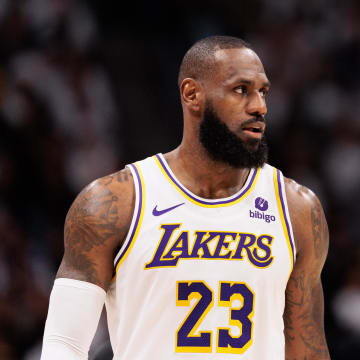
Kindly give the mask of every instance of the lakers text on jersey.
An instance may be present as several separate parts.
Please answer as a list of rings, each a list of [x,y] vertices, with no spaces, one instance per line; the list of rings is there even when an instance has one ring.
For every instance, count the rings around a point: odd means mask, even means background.
[[[204,199],[192,193],[182,185],[174,175],[162,154],[128,165],[135,181],[136,203],[132,221],[128,235],[114,262],[115,275],[107,295],[106,304],[110,336],[115,359],[165,359],[215,359],[278,360],[285,359],[283,312],[285,301],[285,289],[294,264],[295,248],[287,204],[283,177],[280,171],[267,164],[260,168],[251,170],[247,180],[242,189],[231,197],[219,199]]]

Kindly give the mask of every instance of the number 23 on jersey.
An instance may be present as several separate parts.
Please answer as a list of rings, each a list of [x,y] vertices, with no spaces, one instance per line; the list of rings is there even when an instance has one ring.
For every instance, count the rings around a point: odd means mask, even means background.
[[[244,352],[248,349],[252,342],[253,325],[252,321],[254,306],[255,296],[251,289],[244,283],[228,282],[219,282],[219,291],[218,306],[229,307],[229,325],[237,326],[240,330],[240,336],[232,336],[230,328],[219,328],[217,329],[216,348],[217,353],[229,353],[240,354]],[[176,306],[190,306],[192,298],[197,300],[195,304],[176,332],[176,339],[175,352],[196,352],[207,353],[212,352],[212,331],[200,331],[198,335],[195,335],[197,329],[205,317],[211,310],[214,305],[214,291],[203,281],[179,281],[177,284],[177,291]],[[239,299],[241,306],[236,308],[232,307],[232,302]]]

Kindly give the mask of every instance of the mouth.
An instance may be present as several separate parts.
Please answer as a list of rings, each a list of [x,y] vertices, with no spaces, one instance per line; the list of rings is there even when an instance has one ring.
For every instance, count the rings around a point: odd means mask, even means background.
[[[262,122],[258,122],[252,122],[245,125],[242,128],[243,131],[248,134],[257,137],[261,137],[265,130],[265,124]]]

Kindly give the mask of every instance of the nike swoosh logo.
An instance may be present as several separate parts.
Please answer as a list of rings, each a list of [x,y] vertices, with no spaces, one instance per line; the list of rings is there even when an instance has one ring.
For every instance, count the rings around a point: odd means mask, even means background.
[[[152,212],[153,215],[155,216],[159,216],[164,214],[172,210],[173,210],[178,207],[185,204],[186,203],[180,203],[182,204],[178,204],[174,206],[161,210],[157,210],[157,204],[154,208]]]

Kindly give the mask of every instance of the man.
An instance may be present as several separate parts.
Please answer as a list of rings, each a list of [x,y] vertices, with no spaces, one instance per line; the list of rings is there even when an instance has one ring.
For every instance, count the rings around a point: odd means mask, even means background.
[[[280,171],[266,164],[267,148],[264,137],[266,108],[265,98],[270,86],[261,61],[249,45],[238,38],[215,36],[198,41],[186,54],[180,67],[179,84],[184,117],[184,131],[182,144],[170,153],[157,155],[131,165],[119,172],[95,181],[81,192],[71,207],[65,222],[65,252],[50,299],[49,311],[44,337],[42,359],[85,359],[104,303],[106,303],[110,336],[115,359],[234,359],[330,359],[323,330],[323,297],[320,276],[328,248],[328,229],[320,202],[311,191],[291,180],[283,177]]]

